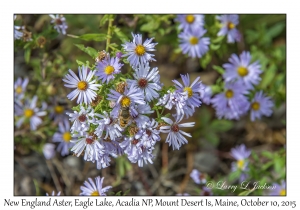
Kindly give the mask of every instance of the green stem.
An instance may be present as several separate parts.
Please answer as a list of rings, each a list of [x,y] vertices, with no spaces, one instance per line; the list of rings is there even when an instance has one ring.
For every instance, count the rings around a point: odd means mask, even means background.
[[[106,51],[107,53],[109,48],[110,42],[110,37],[112,33],[111,29],[112,27],[113,20],[113,16],[110,16],[108,25],[108,29],[107,34],[108,36],[106,44]]]
[[[165,109],[164,105],[163,107],[160,115],[162,115]]]

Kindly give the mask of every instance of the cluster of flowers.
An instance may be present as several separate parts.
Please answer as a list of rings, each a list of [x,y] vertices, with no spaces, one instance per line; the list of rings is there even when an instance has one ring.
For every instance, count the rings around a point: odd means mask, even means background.
[[[250,117],[251,121],[255,121],[255,119],[260,119],[264,115],[269,117],[272,113],[272,109],[274,104],[270,97],[266,96],[262,91],[257,91],[254,96],[251,100],[248,94],[255,89],[255,85],[258,85],[261,79],[260,75],[262,72],[259,65],[258,61],[251,63],[251,57],[250,52],[243,51],[240,56],[233,54],[229,59],[229,63],[222,64],[225,69],[223,76],[225,83],[223,92],[216,95],[211,99],[212,106],[216,109],[216,113],[218,118],[233,119],[240,119],[240,117],[246,114],[250,109]]]
[[[177,15],[176,21],[180,23],[178,28],[183,30],[179,35],[179,40],[180,44],[179,44],[184,54],[188,54],[191,57],[195,57],[200,58],[209,50],[210,38],[202,36],[208,31],[204,27],[205,23],[204,22],[204,15],[198,14],[199,15],[191,14],[186,15]],[[240,41],[241,36],[239,32],[236,28],[239,22],[239,18],[238,15],[220,15],[215,18],[220,21],[221,28],[217,35],[219,36],[223,36],[227,35],[227,42],[232,43],[236,41]]]
[[[58,33],[66,34],[66,30],[68,27],[66,23],[66,18],[61,15],[49,15],[51,18],[51,23],[53,24],[55,31],[56,29]],[[32,33],[28,31],[27,31],[25,26],[14,26],[14,38],[15,40],[32,41]],[[18,15],[14,15],[14,20],[16,20],[17,16]]]
[[[250,110],[251,120],[260,119],[262,115],[269,116],[272,114],[272,108],[274,105],[270,98],[266,96],[262,91],[257,92],[251,102],[246,95],[250,93],[250,91],[254,89],[254,85],[259,85],[261,71],[258,62],[251,63],[251,56],[249,52],[243,52],[240,56],[233,54],[229,60],[230,63],[227,63],[223,65],[226,71],[223,75],[225,82],[225,89],[223,93],[218,94],[211,100],[212,92],[211,88],[204,85],[202,87],[201,95],[204,103],[208,104],[212,103],[212,105],[216,110],[218,118],[234,119],[238,119]],[[201,37],[207,32],[204,28],[204,15],[190,15],[178,15],[176,19],[180,24],[179,28],[184,30],[179,34],[180,42],[180,46],[184,54],[187,54],[192,57],[196,57],[200,58],[208,51],[208,47],[210,43],[210,39]],[[238,15],[220,15],[215,18],[220,21],[222,26],[217,36],[223,36],[227,35],[227,41],[231,43],[236,41],[240,41],[240,34],[236,27],[239,23],[239,19]]]
[[[201,105],[200,94],[203,89],[199,76],[191,85],[189,75],[182,75],[183,85],[179,82],[173,79],[174,86],[166,89],[161,82],[157,66],[151,69],[149,65],[149,61],[155,61],[153,56],[155,55],[148,53],[155,50],[156,43],[152,43],[153,38],[148,39],[143,43],[141,34],[132,34],[133,40],[122,45],[126,54],[116,53],[116,57],[111,57],[109,53],[101,51],[96,59],[95,70],[90,69],[85,66],[79,67],[79,78],[73,71],[69,70],[69,72],[63,80],[67,88],[76,88],[67,97],[71,100],[77,99],[78,106],[73,108],[73,113],[67,113],[72,124],[70,131],[70,142],[75,144],[71,149],[77,156],[84,155],[84,160],[89,161],[96,162],[98,170],[110,165],[111,157],[116,157],[125,153],[130,161],[142,167],[144,163],[152,162],[154,157],[152,153],[156,142],[161,140],[160,133],[168,133],[166,141],[174,149],[178,149],[184,144],[189,143],[184,136],[192,136],[180,129],[183,127],[190,127],[194,126],[194,122],[186,123],[180,123],[184,116],[188,117],[192,115],[196,108]],[[126,57],[134,73],[121,74],[121,69],[124,64],[120,63],[122,57]],[[177,113],[173,114],[174,121],[162,114],[165,108],[170,110],[174,107]],[[155,110],[157,114],[156,119],[150,116]]]
[[[30,124],[30,131],[36,131],[43,121],[42,117],[46,116],[49,112],[49,119],[55,124],[59,124],[59,130],[54,134],[53,138],[53,142],[59,142],[57,149],[63,156],[69,154],[69,150],[74,144],[70,142],[71,138],[70,129],[70,124],[67,116],[64,112],[68,109],[63,105],[59,104],[55,99],[52,101],[55,101],[53,105],[49,105],[43,101],[41,108],[37,107],[38,98],[35,94],[32,99],[25,95],[26,89],[29,82],[28,78],[23,79],[20,77],[15,81],[14,88],[14,111],[17,118],[16,127],[19,128],[24,124]],[[52,159],[55,155],[55,145],[51,143],[46,143],[43,147],[43,152],[46,159]]]

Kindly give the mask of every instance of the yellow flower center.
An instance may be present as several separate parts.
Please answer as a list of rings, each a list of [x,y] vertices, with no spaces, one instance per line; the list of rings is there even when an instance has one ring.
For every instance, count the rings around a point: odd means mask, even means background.
[[[66,142],[70,142],[70,141],[72,138],[70,132],[65,132],[63,135],[63,140]]]
[[[79,90],[86,90],[88,85],[87,82],[83,81],[78,82],[78,85],[77,86]]]
[[[63,113],[64,109],[64,107],[62,106],[57,105],[57,107],[56,105],[54,109],[55,113],[59,114]]]
[[[284,189],[282,189],[279,194],[281,196],[285,196],[286,194],[286,190]]]
[[[30,118],[32,115],[33,117],[34,111],[31,109],[25,109],[24,113],[25,117]]]
[[[16,89],[16,91],[18,94],[22,93],[22,87],[20,86],[19,85]]]
[[[121,99],[121,103],[122,107],[128,107],[130,105],[131,101],[129,97],[126,96]]]
[[[191,88],[190,87],[186,87],[185,86],[184,91],[187,91],[188,95],[188,97],[189,97],[193,96],[193,92]]]
[[[237,162],[237,166],[239,169],[243,169],[244,164],[244,160],[238,160]]]
[[[228,98],[232,98],[234,94],[232,90],[228,90],[225,92],[225,96]]]
[[[240,76],[243,77],[247,75],[248,75],[248,71],[247,68],[241,66],[239,67],[238,67],[237,71]]]
[[[193,23],[195,19],[194,15],[186,15],[186,17],[185,18],[187,23],[192,24]]]
[[[230,31],[231,29],[235,28],[235,25],[231,22],[230,21],[227,25],[227,26]]]
[[[145,51],[145,47],[142,45],[137,45],[137,47],[135,49],[136,54],[139,56],[140,56],[144,55]]]
[[[113,73],[114,71],[114,67],[112,66],[107,66],[104,71],[105,73],[105,74],[109,75]]]
[[[97,191],[93,191],[95,192],[91,193],[91,196],[99,196],[99,192]]]
[[[190,39],[190,43],[191,45],[195,45],[198,44],[198,40],[199,41],[197,37],[192,36]]]
[[[251,104],[251,108],[256,111],[260,109],[260,104],[258,102],[254,102]]]

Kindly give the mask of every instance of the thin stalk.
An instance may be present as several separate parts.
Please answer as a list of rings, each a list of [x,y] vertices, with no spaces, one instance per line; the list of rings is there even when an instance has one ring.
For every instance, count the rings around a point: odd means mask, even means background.
[[[107,33],[108,37],[106,43],[106,51],[107,53],[109,48],[110,42],[110,37],[112,33],[111,27],[112,29],[113,18],[112,17],[114,16],[112,16],[109,18],[108,29]]]

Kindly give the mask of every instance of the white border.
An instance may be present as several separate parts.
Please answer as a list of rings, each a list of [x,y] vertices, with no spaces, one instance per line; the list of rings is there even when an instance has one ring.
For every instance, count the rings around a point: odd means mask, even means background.
[[[247,1],[235,0],[193,1],[189,0],[174,2],[176,1],[163,1],[159,0],[145,1],[138,0],[108,1],[68,1],[56,0],[48,1],[17,0],[8,2],[9,1],[1,1],[1,31],[0,35],[1,47],[1,101],[1,144],[2,148],[0,164],[1,168],[1,177],[0,206],[4,206],[4,198],[16,200],[21,200],[23,197],[13,197],[13,113],[13,25],[13,13],[100,13],[104,14],[109,13],[165,13],[272,13],[276,13],[287,14],[287,67],[288,71],[287,76],[287,100],[288,102],[287,115],[287,197],[260,197],[261,200],[298,200],[299,206],[299,190],[300,188],[298,179],[299,169],[299,151],[298,123],[300,100],[298,100],[299,92],[299,65],[297,61],[299,61],[299,15],[297,1],[261,0],[255,0]],[[238,197],[220,197],[238,201],[244,198]],[[177,197],[160,197],[166,200],[171,200],[178,199]],[[184,197],[191,200],[204,199],[199,197]],[[61,197],[67,200],[74,199],[77,197]],[[135,207],[124,207],[124,209],[138,209]],[[6,209],[20,209],[17,207],[3,208]],[[24,197],[33,201],[35,197]],[[149,198],[151,197],[135,197],[136,199]],[[223,207],[223,209],[232,209],[232,207]],[[109,199],[114,200],[119,199],[114,197]],[[47,207],[40,208],[36,207],[35,209],[43,209]],[[76,209],[84,209],[81,207],[76,207]],[[179,209],[183,207],[171,207]],[[255,207],[261,209],[266,207]],[[99,208],[103,207],[94,207],[94,209]],[[40,199],[49,199],[44,197]],[[192,207],[199,209],[200,207]],[[215,199],[215,197],[208,199]]]

